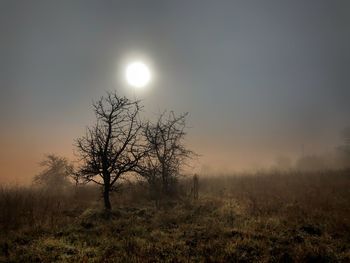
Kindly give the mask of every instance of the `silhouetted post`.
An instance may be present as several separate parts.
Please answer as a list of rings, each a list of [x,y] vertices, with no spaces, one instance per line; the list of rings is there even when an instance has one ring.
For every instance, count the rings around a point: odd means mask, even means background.
[[[199,178],[197,174],[194,174],[193,179],[193,196],[195,200],[198,200],[199,183]]]

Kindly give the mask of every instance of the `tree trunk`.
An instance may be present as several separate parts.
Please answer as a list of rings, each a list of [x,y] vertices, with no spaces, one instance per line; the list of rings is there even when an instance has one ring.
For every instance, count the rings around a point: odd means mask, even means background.
[[[111,210],[111,205],[109,197],[110,192],[110,188],[109,185],[105,184],[104,189],[103,195],[104,199],[104,205],[106,210],[109,211]]]
[[[162,190],[164,195],[167,196],[169,193],[168,176],[167,171],[164,164],[162,164]]]

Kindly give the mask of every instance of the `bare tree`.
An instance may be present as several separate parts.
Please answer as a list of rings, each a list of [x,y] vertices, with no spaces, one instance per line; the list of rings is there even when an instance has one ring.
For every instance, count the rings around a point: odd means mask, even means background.
[[[345,151],[349,154],[350,154],[350,126],[348,127],[343,130],[342,135],[344,142],[344,146],[343,146]]]
[[[339,150],[340,157],[342,164],[342,166],[349,169],[350,167],[350,126],[343,130],[341,136],[342,134],[343,143],[342,145],[338,147],[338,152]]]
[[[155,123],[148,122],[144,127],[143,133],[147,146],[144,157],[138,166],[138,173],[148,181],[152,190],[154,191],[156,196],[159,198],[159,194],[169,195],[174,193],[177,178],[183,165],[186,163],[186,159],[191,157],[194,153],[185,147],[184,143],[186,124],[186,119],[187,113],[177,116],[172,112],[169,113],[163,112]]]
[[[116,183],[121,176],[129,172],[133,171],[144,153],[139,143],[141,127],[138,117],[141,108],[138,101],[132,101],[124,97],[120,97],[115,93],[108,93],[106,97],[101,97],[101,99],[93,104],[96,117],[96,124],[86,130],[86,135],[76,140],[76,147],[81,158],[82,164],[78,172],[81,179],[86,182],[93,182],[102,186],[103,190],[104,204],[106,210],[111,210],[110,196],[110,192],[116,189]]]
[[[66,187],[70,185],[69,177],[73,174],[73,168],[72,164],[70,164],[66,158],[62,157],[53,154],[49,154],[45,156],[45,159],[39,164],[45,169],[34,177],[33,183],[44,187],[52,192],[57,193],[61,192]]]

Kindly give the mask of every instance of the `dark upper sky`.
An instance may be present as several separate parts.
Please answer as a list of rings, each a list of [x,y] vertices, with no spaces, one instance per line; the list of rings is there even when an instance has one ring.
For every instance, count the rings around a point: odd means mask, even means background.
[[[0,5],[0,113],[1,123],[0,152],[2,171],[0,177],[14,181],[29,177],[37,170],[37,163],[45,152],[53,152],[72,157],[73,139],[81,135],[85,126],[93,122],[91,101],[103,95],[105,91],[115,89],[121,94],[132,95],[120,79],[121,72],[127,61],[133,58],[141,58],[150,64],[155,75],[152,85],[135,95],[145,101],[145,115],[151,117],[166,108],[181,112],[190,111],[188,144],[203,156],[196,166],[199,171],[206,166],[218,170],[246,169],[269,165],[277,155],[286,155],[294,158],[300,154],[302,144],[308,153],[330,150],[339,143],[339,131],[350,122],[350,1],[315,1],[261,1],[235,0],[117,1],[34,1],[1,0]]]

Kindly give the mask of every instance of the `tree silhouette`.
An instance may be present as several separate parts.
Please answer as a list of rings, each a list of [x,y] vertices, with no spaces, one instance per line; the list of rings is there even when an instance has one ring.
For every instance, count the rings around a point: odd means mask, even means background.
[[[120,97],[115,93],[107,93],[107,97],[101,97],[100,100],[93,104],[96,117],[96,123],[91,127],[87,128],[86,135],[76,140],[76,147],[81,158],[82,164],[78,171],[79,178],[86,182],[93,182],[102,186],[103,190],[104,204],[106,210],[111,210],[110,196],[110,192],[116,189],[116,183],[121,176],[129,172],[133,171],[137,164],[144,154],[143,148],[139,145],[141,126],[139,119],[140,106],[138,101],[132,101],[124,97]]]
[[[350,154],[350,127],[348,127],[344,129],[342,133],[343,138],[344,142],[344,145],[343,146],[345,151],[349,154]]]
[[[182,167],[185,163],[186,159],[192,156],[194,153],[186,148],[184,144],[185,131],[186,127],[186,119],[187,113],[177,116],[171,111],[168,115],[165,111],[155,123],[148,122],[144,127],[143,134],[147,145],[147,149],[144,156],[138,166],[138,173],[145,178],[149,183],[157,198],[161,194],[170,195],[174,193],[176,181]]]
[[[73,167],[66,158],[62,157],[53,154],[49,154],[45,156],[45,159],[39,164],[44,168],[42,172],[35,176],[33,182],[38,185],[42,186],[54,193],[62,192],[62,190],[70,184],[69,180],[69,176],[73,175]]]
[[[341,136],[342,134],[343,144],[337,148],[339,149],[341,159],[345,168],[350,168],[350,127],[348,127],[343,130]]]

